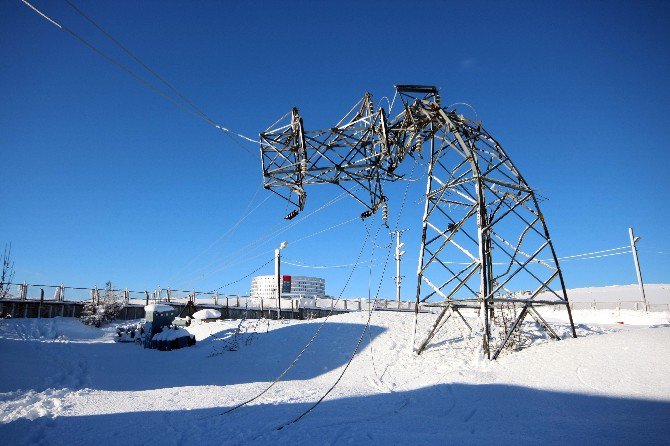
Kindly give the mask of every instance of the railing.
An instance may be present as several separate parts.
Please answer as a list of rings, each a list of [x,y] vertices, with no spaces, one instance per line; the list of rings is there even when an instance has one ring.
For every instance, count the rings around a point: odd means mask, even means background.
[[[96,287],[91,288],[56,285],[29,284],[25,283],[0,284],[0,299],[37,300],[68,302],[79,302],[102,299],[108,292],[126,304],[145,305],[150,303],[165,302],[184,303],[191,300],[200,304],[211,304],[217,306],[266,310],[277,309],[277,299],[234,295],[224,295],[210,292],[165,289],[158,287],[153,290],[142,291],[123,289],[115,289],[107,290]],[[289,310],[302,308],[329,309],[340,311],[367,311],[372,303],[365,298],[334,299],[327,296],[317,298],[281,298],[281,310]],[[627,310],[657,312],[670,311],[670,303],[658,303],[646,304],[641,301],[594,301],[570,301],[570,307],[574,310]],[[374,303],[375,309],[394,311],[415,311],[415,302],[379,299]],[[553,310],[560,310],[563,306],[553,306]]]
[[[0,292],[0,299],[25,300],[42,300],[54,302],[80,302],[101,300],[107,293],[127,304],[143,305],[161,302],[185,303],[191,300],[201,305],[206,304],[234,308],[243,308],[264,310],[277,309],[277,298],[263,298],[235,295],[224,295],[216,293],[193,290],[175,290],[158,287],[153,290],[103,289],[96,287],[89,288],[60,285],[30,284],[25,283],[9,283],[7,288],[0,286],[0,290],[8,288],[4,296]],[[296,310],[300,308],[329,309],[340,311],[367,311],[373,303],[366,298],[338,299],[327,297],[317,298],[281,298],[281,310]],[[378,299],[374,304],[376,309],[395,311],[414,311],[415,302]]]

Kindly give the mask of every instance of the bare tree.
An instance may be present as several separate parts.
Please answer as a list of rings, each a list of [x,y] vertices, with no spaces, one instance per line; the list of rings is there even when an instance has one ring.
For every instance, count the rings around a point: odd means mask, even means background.
[[[11,259],[11,243],[5,245],[3,253],[2,262],[2,271],[0,277],[0,298],[4,298],[9,294],[10,284],[13,280],[15,271],[14,270],[14,263]]]

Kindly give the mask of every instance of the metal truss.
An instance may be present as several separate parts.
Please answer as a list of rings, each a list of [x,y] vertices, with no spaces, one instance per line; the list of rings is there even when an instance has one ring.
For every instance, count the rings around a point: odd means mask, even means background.
[[[306,198],[305,185],[335,183],[366,207],[363,218],[373,215],[386,201],[383,191],[383,183],[401,178],[394,172],[406,157],[417,152],[427,154],[429,159],[415,303],[442,308],[435,323],[416,351],[420,354],[443,325],[455,314],[470,328],[460,312],[461,308],[479,308],[481,317],[484,349],[489,358],[496,359],[529,315],[552,339],[561,339],[539,313],[538,307],[563,305],[568,313],[572,337],[576,334],[560,267],[535,194],[499,144],[480,124],[441,106],[436,87],[397,85],[396,89],[403,105],[402,111],[388,122],[382,108],[374,111],[371,96],[367,93],[336,126],[330,129],[306,132],[296,108],[291,111],[289,122],[285,122],[287,115],[260,136],[265,188],[272,190],[297,207],[286,218],[294,218],[304,207]],[[491,322],[502,303],[512,303],[515,311],[513,322],[498,331]]]
[[[260,135],[264,187],[278,194],[297,207],[286,218],[291,219],[304,209],[307,194],[304,187],[309,184],[336,184],[367,208],[362,217],[373,215],[387,201],[382,192],[382,176],[387,180],[398,179],[393,174],[382,175],[382,162],[388,152],[388,147],[378,133],[383,130],[385,123],[384,110],[374,111],[371,95],[366,94],[336,126],[328,130],[304,131],[302,118],[296,108]]]

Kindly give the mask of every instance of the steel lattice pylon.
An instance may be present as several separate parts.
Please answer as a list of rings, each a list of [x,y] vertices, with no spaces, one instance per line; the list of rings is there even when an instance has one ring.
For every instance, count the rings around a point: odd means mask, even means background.
[[[260,136],[265,188],[277,193],[297,207],[286,218],[294,218],[305,206],[307,184],[336,183],[367,208],[360,217],[369,217],[386,203],[382,184],[401,178],[394,173],[407,155],[422,153],[429,157],[421,246],[417,276],[416,306],[439,306],[441,310],[432,328],[416,350],[419,355],[448,319],[455,313],[470,328],[459,309],[467,307],[480,309],[484,347],[487,355],[494,360],[520,329],[528,314],[554,339],[561,339],[539,313],[538,307],[563,305],[568,313],[572,337],[576,335],[561,271],[548,231],[535,194],[498,143],[477,123],[440,106],[440,98],[436,87],[398,85],[396,89],[404,109],[388,122],[383,109],[374,110],[370,94],[366,94],[336,126],[327,130],[306,132],[297,109],[288,114]],[[497,332],[490,322],[502,305],[513,305],[514,317]]]

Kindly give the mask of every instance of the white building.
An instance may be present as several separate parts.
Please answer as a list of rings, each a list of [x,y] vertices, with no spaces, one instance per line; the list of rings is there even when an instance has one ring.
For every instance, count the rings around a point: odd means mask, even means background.
[[[281,279],[282,287],[282,297],[288,298],[311,297],[325,297],[325,279],[313,277],[283,275]],[[265,276],[257,276],[252,278],[250,296],[256,298],[272,298],[276,297],[275,275],[267,275]]]

